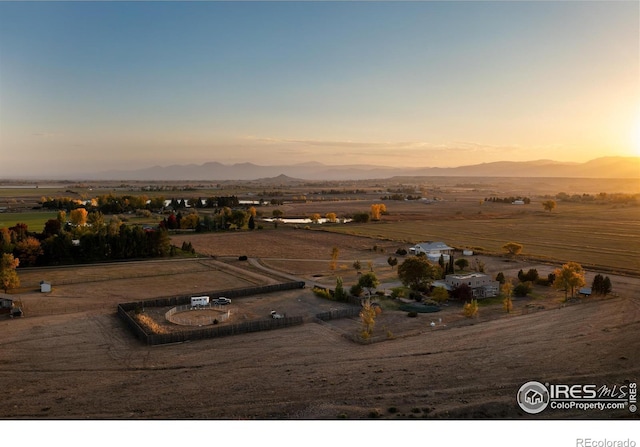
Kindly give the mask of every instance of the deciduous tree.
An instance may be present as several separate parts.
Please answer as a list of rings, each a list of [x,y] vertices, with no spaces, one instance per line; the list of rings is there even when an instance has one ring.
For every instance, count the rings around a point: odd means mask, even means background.
[[[460,258],[455,261],[455,265],[459,268],[460,271],[462,271],[469,266],[469,264],[468,260],[464,258]]]
[[[449,294],[447,290],[443,287],[436,287],[432,290],[431,295],[431,299],[432,299],[438,303],[442,303],[448,300],[449,296]]]
[[[337,266],[337,262],[339,254],[339,248],[334,246],[332,249],[331,254],[331,259],[330,266],[331,270],[335,270]]]
[[[361,330],[360,334],[363,339],[367,339],[372,335],[375,324],[377,313],[375,309],[368,300],[366,300],[361,310],[359,315],[362,323]]]
[[[21,264],[25,266],[32,266],[36,265],[38,259],[43,253],[40,241],[32,236],[29,236],[15,244],[14,252],[20,261]]]
[[[574,297],[575,289],[585,285],[584,271],[581,265],[575,262],[569,262],[560,268],[554,270],[555,279],[553,283],[554,288],[565,291],[565,300],[567,299],[567,295],[569,291]]]
[[[82,226],[86,224],[87,222],[88,213],[86,209],[84,208],[79,208],[72,210],[70,213],[70,220],[72,224],[78,226]]]
[[[363,288],[367,289],[369,296],[371,295],[373,289],[374,289],[379,285],[379,281],[376,275],[372,272],[368,272],[360,276],[358,280],[358,285]]]
[[[15,288],[20,286],[20,280],[16,270],[20,262],[19,259],[15,259],[12,254],[4,253],[0,261],[0,285],[6,294],[9,289]]]
[[[437,267],[432,264],[424,257],[410,256],[403,261],[403,263],[398,266],[398,276],[404,285],[409,287],[414,290],[417,290],[428,285],[439,276],[439,271]]]
[[[374,220],[380,220],[382,214],[386,212],[386,206],[383,204],[372,204],[370,208],[371,219]]]
[[[504,280],[501,286],[501,293],[503,297],[503,309],[508,313],[512,312],[513,306],[512,298],[513,290],[513,286],[511,280]]]
[[[523,249],[523,245],[515,242],[508,242],[507,244],[503,245],[503,249],[507,251],[510,255],[517,255],[521,253]]]
[[[556,207],[557,203],[553,200],[548,200],[541,203],[545,211],[547,211],[552,212]]]

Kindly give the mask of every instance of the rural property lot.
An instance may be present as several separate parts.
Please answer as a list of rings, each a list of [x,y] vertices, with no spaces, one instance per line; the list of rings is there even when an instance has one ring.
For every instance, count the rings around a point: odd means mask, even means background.
[[[482,308],[479,320],[463,320],[453,305],[438,314],[425,314],[409,320],[404,312],[384,311],[377,327],[382,335],[386,329],[393,333],[392,338],[366,345],[358,344],[343,335],[358,329],[357,318],[323,323],[308,322],[298,327],[151,348],[138,342],[115,315],[115,303],[185,293],[185,285],[193,286],[194,293],[245,285],[239,275],[208,258],[178,262],[123,264],[86,273],[82,283],[56,285],[52,296],[42,298],[37,292],[20,294],[29,311],[26,318],[0,321],[3,335],[0,380],[15,385],[12,393],[6,393],[0,405],[0,418],[96,419],[271,418],[323,419],[380,417],[385,418],[631,418],[629,411],[589,412],[550,410],[536,416],[526,415],[516,404],[516,392],[523,383],[532,380],[565,383],[623,384],[627,381],[640,381],[640,344],[640,302],[636,294],[622,293],[617,297],[560,307],[556,298],[540,299],[546,310],[508,315]],[[218,254],[237,254],[286,256],[297,252],[301,258],[326,249],[329,233],[299,230],[253,232],[255,243],[240,250],[232,234],[227,247],[217,235],[193,236],[196,249],[209,237]],[[272,303],[269,296],[247,297],[261,314],[273,305],[291,315],[337,305],[314,297],[308,288],[276,296]],[[364,259],[370,252],[371,239],[345,235],[338,241],[349,255]],[[244,281],[253,284],[266,275],[252,268]],[[65,274],[77,278],[77,270],[51,269],[63,283]],[[44,271],[32,271],[26,284],[33,284]],[[436,316],[444,321],[431,328],[430,323]],[[46,309],[37,306],[38,300],[46,300]],[[138,266],[143,277],[134,280]],[[236,260],[231,267],[247,265]]]
[[[640,302],[638,206],[560,202],[552,214],[542,210],[539,196],[527,207],[482,202],[484,196],[530,193],[534,187],[542,194],[576,190],[546,180],[523,182],[508,180],[515,189],[493,180],[484,185],[457,185],[455,179],[430,187],[430,195],[443,199],[429,204],[405,201],[386,201],[388,213],[381,221],[362,225],[311,226],[310,230],[264,224],[264,230],[172,235],[173,245],[191,242],[199,258],[19,270],[23,288],[10,296],[21,300],[27,316],[1,320],[0,380],[12,386],[0,401],[0,419],[256,419],[465,418],[541,419],[580,418],[601,419],[638,417],[627,410],[606,411],[546,410],[538,415],[527,415],[516,403],[516,392],[527,381],[617,386],[640,381]],[[374,270],[386,291],[398,283],[397,272],[386,263],[398,248],[427,240],[442,240],[454,246],[483,248],[483,254],[468,258],[482,260],[489,273],[516,277],[519,269],[536,268],[542,276],[569,259],[589,267],[586,278],[589,285],[597,272],[610,276],[615,294],[606,298],[591,297],[566,305],[563,293],[537,285],[531,298],[514,299],[514,312],[507,316],[498,300],[481,305],[478,319],[464,319],[459,303],[451,303],[440,312],[411,318],[387,303],[376,322],[373,344],[359,344],[351,338],[359,329],[358,317],[318,323],[313,314],[347,305],[317,298],[310,290],[313,283],[333,288],[339,275],[347,288],[358,280],[352,261]],[[303,279],[309,285],[305,289],[233,299],[231,310],[236,319],[264,318],[271,310],[306,317],[303,326],[154,347],[141,344],[115,315],[117,303],[188,294],[201,295],[229,289],[272,284],[294,277]],[[323,201],[284,205],[285,218],[332,212],[342,215],[368,211],[379,198],[371,193],[361,200]],[[524,244],[523,256],[511,260],[495,254],[510,240]],[[577,192],[598,193],[605,186],[584,180]],[[50,295],[37,292],[40,280],[52,281],[54,288]],[[329,268],[332,247],[340,249],[336,271]],[[276,207],[266,206],[259,209],[267,218]]]

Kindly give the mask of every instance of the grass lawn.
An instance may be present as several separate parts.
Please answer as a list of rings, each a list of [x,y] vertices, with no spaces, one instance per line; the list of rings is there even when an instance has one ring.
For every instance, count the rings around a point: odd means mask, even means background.
[[[12,227],[19,223],[23,223],[27,224],[29,231],[40,232],[42,231],[47,220],[57,218],[57,211],[33,211],[31,212],[9,213],[0,213],[0,228],[8,227]]]

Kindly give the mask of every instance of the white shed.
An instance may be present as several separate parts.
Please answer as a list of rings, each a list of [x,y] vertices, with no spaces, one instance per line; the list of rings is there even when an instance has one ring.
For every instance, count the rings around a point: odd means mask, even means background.
[[[40,284],[40,289],[41,293],[48,293],[52,291],[52,287],[51,283],[45,281],[41,281]]]

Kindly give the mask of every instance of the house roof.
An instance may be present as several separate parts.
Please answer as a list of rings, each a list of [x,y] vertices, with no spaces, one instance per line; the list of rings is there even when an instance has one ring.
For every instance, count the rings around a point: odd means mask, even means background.
[[[427,242],[423,243],[420,243],[416,244],[416,247],[420,247],[422,250],[427,251],[437,251],[454,250],[454,248],[447,245],[443,242]]]
[[[446,275],[447,279],[451,278],[452,279],[467,280],[473,278],[485,278],[490,276],[486,274],[479,272],[473,272],[472,273],[454,274],[450,274]]]

